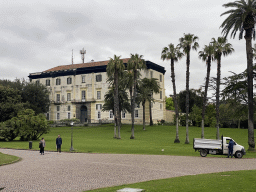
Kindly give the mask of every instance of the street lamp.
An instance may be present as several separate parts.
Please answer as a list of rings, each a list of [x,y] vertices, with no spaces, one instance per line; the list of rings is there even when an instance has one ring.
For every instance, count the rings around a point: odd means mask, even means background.
[[[73,144],[73,126],[74,122],[72,122],[70,123],[71,127],[71,146],[70,151],[74,151]]]

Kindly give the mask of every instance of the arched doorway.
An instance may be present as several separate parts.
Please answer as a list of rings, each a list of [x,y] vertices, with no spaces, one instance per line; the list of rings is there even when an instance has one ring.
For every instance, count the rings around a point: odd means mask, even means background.
[[[85,106],[81,106],[81,110],[80,108],[81,113],[79,114],[81,114],[80,117],[80,122],[83,123],[87,122],[87,107]]]

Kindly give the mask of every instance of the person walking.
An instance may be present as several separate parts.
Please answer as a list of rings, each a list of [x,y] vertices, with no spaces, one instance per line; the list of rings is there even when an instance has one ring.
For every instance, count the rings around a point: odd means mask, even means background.
[[[57,139],[56,137],[56,142],[57,152],[61,153],[62,137],[61,139],[60,135],[58,135]]]
[[[42,138],[39,143],[39,146],[41,155],[44,155],[45,142],[44,138]]]
[[[235,144],[233,140],[232,139],[229,141],[228,150],[228,157],[227,157],[228,159],[230,155],[232,159],[233,155],[233,148],[234,144]]]

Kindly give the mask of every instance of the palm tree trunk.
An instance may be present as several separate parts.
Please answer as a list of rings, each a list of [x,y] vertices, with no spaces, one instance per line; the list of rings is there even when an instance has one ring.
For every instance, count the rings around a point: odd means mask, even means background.
[[[201,124],[202,129],[201,138],[204,138],[204,126],[205,112],[206,108],[207,94],[209,84],[209,80],[211,67],[211,56],[208,56],[207,65],[207,73],[205,87],[205,91],[203,103],[202,116],[202,126]]]
[[[118,88],[118,74],[117,70],[114,71],[116,71],[114,75],[115,92],[115,94],[114,98],[115,96],[114,103],[115,109],[114,111],[116,119],[116,123],[118,128],[118,137],[116,138],[121,139],[120,132],[120,120],[119,107],[119,103]]]
[[[246,32],[245,36],[246,42],[247,61],[248,82],[248,138],[249,150],[251,150],[255,149],[254,132],[254,122],[253,118],[254,113],[253,108],[253,54],[251,40],[252,42],[252,31],[251,29],[247,29]]]
[[[135,138],[134,135],[134,120],[135,116],[134,118],[135,106],[136,90],[137,73],[137,70],[134,70],[134,77],[133,90],[132,105],[132,122],[131,135],[130,139],[134,139]]]
[[[150,120],[150,126],[153,126],[152,113],[151,101],[149,101],[149,106]]]
[[[145,101],[142,102],[143,110],[143,130],[147,130],[145,128]]]
[[[174,96],[173,97],[175,109],[176,119],[176,137],[174,143],[180,143],[179,137],[179,133],[178,120],[179,115],[178,111],[178,107],[176,95],[176,91],[175,78],[174,65],[174,61],[175,60],[171,59],[171,75],[173,87]]]
[[[219,124],[220,126],[219,115],[219,97],[220,85],[221,67],[221,55],[219,55],[217,61],[217,80],[216,95],[216,119],[217,123],[216,127],[217,127],[216,139],[219,139],[219,126],[220,128]]]
[[[190,73],[189,75],[190,59],[190,51],[188,51],[187,56],[187,63],[186,78],[186,137],[185,144],[189,144],[189,127],[188,129],[189,125],[188,125],[189,123],[189,117],[188,119],[189,111],[189,77]]]
[[[114,128],[114,138],[117,138],[116,131],[117,122],[116,124],[117,118],[115,116],[114,119],[115,123]]]

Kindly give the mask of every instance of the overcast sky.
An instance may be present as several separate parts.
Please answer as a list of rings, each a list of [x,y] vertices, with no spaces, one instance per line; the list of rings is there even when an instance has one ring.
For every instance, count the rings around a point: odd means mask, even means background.
[[[177,45],[184,33],[190,33],[199,37],[199,51],[191,51],[190,82],[190,88],[198,89],[203,84],[206,73],[206,64],[198,58],[198,52],[214,38],[221,36],[220,26],[226,16],[220,17],[221,13],[228,11],[222,5],[232,0],[138,0],[49,0],[0,0],[0,22],[1,26],[0,33],[0,79],[28,78],[29,73],[40,72],[56,66],[71,64],[72,48],[74,52],[74,63],[82,63],[80,51],[83,47],[86,51],[85,62],[107,60],[115,54],[128,59],[131,53],[143,55],[145,59],[165,67],[165,81],[166,95],[173,94],[170,73],[170,61],[161,61],[161,50],[170,43]],[[232,55],[222,58],[221,75],[223,77],[231,75],[230,71],[238,73],[246,69],[245,39],[238,40],[238,36],[234,39],[228,39],[236,51]],[[184,56],[175,66],[177,92],[185,89],[186,59]],[[216,61],[212,65],[211,76],[216,77]]]

